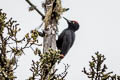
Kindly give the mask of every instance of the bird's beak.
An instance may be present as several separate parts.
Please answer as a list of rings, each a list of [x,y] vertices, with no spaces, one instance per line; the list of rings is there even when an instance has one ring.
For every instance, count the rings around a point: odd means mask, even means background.
[[[71,23],[70,22],[67,18],[63,17],[67,22],[67,23]]]

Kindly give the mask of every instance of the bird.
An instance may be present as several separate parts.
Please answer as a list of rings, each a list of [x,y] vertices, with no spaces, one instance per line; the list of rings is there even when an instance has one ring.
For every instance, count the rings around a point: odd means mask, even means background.
[[[75,32],[78,30],[80,26],[78,22],[74,20],[68,20],[67,18],[63,17],[67,22],[68,26],[67,28],[62,31],[62,33],[58,36],[58,40],[56,40],[56,44],[58,49],[61,51],[60,54],[61,58],[65,58],[64,57],[68,52],[73,45],[73,44],[75,40]]]

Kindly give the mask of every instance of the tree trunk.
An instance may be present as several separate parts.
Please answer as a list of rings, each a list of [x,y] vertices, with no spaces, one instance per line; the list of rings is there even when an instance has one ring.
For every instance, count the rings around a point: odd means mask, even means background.
[[[56,31],[57,27],[57,22],[55,17],[52,17],[54,8],[56,6],[52,5],[54,4],[56,0],[46,0],[44,4],[45,16],[44,20],[45,24],[45,28],[44,29],[45,35],[43,39],[43,53],[47,52],[49,48],[50,50],[50,48],[54,50],[56,49],[56,33],[57,29]]]
[[[56,49],[56,26],[52,25],[49,25],[50,28],[46,29],[47,28],[44,29],[45,33],[45,35],[43,39],[43,53],[47,52],[49,48],[50,50],[50,48],[54,50]],[[55,25],[56,25],[56,24],[55,23]]]

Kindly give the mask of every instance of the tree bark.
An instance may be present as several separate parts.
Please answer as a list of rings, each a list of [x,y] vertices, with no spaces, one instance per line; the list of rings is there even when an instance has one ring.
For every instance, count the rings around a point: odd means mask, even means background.
[[[56,0],[46,0],[44,4],[46,5],[44,5],[45,15],[45,19],[44,20],[45,24],[45,28],[44,29],[45,35],[43,39],[43,53],[47,52],[49,48],[50,50],[50,48],[54,50],[56,49],[56,37],[57,25],[56,21],[57,22],[55,18],[54,17],[52,18],[53,13],[52,15],[53,9],[54,8],[53,5]]]

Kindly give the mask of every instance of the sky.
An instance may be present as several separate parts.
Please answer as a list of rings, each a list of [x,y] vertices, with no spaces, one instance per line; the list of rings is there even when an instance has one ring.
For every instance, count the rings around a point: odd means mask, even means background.
[[[70,50],[69,52],[62,61],[62,63],[58,66],[60,73],[64,68],[64,67],[63,63],[71,65],[68,71],[68,75],[66,76],[66,80],[89,80],[85,74],[81,72],[83,68],[84,67],[88,68],[89,62],[91,60],[91,56],[96,54],[93,54],[98,51],[102,54],[104,54],[107,59],[106,59],[105,63],[108,67],[110,71],[114,71],[114,73],[119,74],[120,74],[120,62],[117,60],[120,60],[120,0],[62,0],[62,6],[66,8],[70,8],[70,10],[66,12],[61,15],[71,20],[75,20],[79,22],[80,26],[80,28],[76,33],[76,37],[75,42],[73,46]],[[3,11],[7,13],[8,18],[13,17],[13,19],[18,21],[22,30],[20,35],[19,33],[19,37],[23,37],[24,35],[37,27],[41,24],[41,17],[36,11],[30,12],[28,10],[29,5],[24,1],[26,0],[0,0],[0,8],[4,10]],[[27,50],[25,55],[22,55],[20,59],[19,60],[19,66],[16,71],[15,73],[18,77],[17,80],[24,80],[28,78],[31,74],[30,70],[29,70],[31,66],[31,60],[38,60],[38,57],[36,56],[28,50]],[[58,27],[60,32],[67,27],[67,24],[64,19],[60,19]],[[30,0],[43,12],[44,12],[42,8],[41,7],[41,3],[45,0]],[[42,42],[42,37],[41,40]]]

